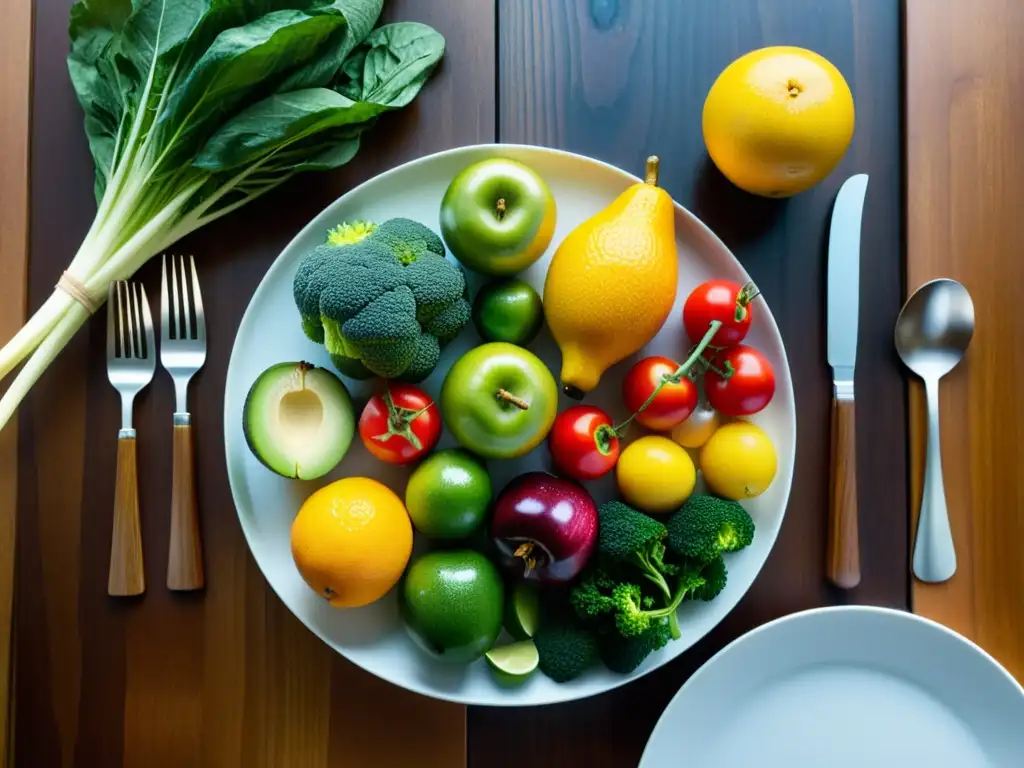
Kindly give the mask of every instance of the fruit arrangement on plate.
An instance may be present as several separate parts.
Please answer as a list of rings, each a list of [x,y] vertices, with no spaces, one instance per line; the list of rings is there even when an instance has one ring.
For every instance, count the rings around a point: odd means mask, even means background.
[[[734,280],[736,272],[687,281],[692,270],[677,242],[677,207],[658,181],[658,158],[649,158],[644,176],[583,213],[577,199],[563,198],[573,224],[559,228],[560,205],[547,181],[530,163],[495,150],[452,168],[435,200],[436,227],[429,206],[365,205],[329,220],[293,259],[286,323],[301,331],[292,354],[252,376],[241,416],[245,444],[264,468],[291,482],[297,510],[290,519],[290,567],[315,594],[358,624],[366,607],[387,606],[412,639],[409,652],[450,669],[479,664],[490,670],[496,694],[537,677],[564,684],[599,670],[624,677],[687,632],[689,608],[715,601],[726,587],[731,560],[752,544],[760,521],[773,539],[780,512],[763,521],[753,511],[781,472],[774,441],[759,414],[775,400],[777,348],[764,355],[747,335],[770,318],[753,283]],[[741,591],[752,578],[749,565],[742,566]],[[373,216],[398,209],[416,212],[409,216]],[[783,383],[787,409],[791,400],[787,370]],[[781,434],[787,454],[793,437]]]

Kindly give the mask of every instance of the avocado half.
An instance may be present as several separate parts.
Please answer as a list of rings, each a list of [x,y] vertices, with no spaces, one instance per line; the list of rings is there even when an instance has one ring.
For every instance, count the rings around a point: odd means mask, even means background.
[[[243,410],[243,429],[248,446],[257,459],[272,471],[289,478],[315,479],[331,471],[342,459],[351,445],[355,426],[354,410],[350,394],[342,381],[332,372],[304,362],[285,362],[271,366],[258,377],[249,390]]]

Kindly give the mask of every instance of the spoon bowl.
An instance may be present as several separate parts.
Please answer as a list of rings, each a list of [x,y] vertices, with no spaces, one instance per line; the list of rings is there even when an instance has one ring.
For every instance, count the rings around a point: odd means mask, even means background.
[[[895,330],[895,344],[899,355],[908,368],[922,378],[925,386],[928,420],[924,483],[913,556],[913,573],[919,580],[927,582],[940,582],[949,579],[956,571],[956,556],[948,517],[941,466],[941,446],[939,434],[939,379],[951,371],[962,359],[972,338],[974,329],[974,307],[968,291],[958,282],[948,279],[937,279],[924,284],[907,300],[898,317]]]
[[[924,284],[907,300],[898,317],[895,332],[895,343],[899,355],[907,367],[923,378],[941,378],[955,367],[966,352],[974,331],[974,306],[969,294],[961,283],[948,279],[936,279]]]

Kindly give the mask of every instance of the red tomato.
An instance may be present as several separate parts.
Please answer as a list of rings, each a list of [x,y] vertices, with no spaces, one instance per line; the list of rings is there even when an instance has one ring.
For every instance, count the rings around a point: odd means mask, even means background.
[[[771,365],[759,351],[746,345],[737,345],[720,351],[713,359],[713,365],[721,371],[732,374],[725,377],[712,370],[706,371],[704,379],[705,391],[709,404],[722,415],[732,417],[750,415],[763,409],[772,399],[775,389],[775,379]]]
[[[436,446],[441,432],[441,416],[438,407],[426,393],[414,386],[398,382],[388,382],[383,392],[373,395],[367,403],[359,419],[359,432],[363,443],[371,454],[382,461],[393,464],[407,464],[423,456]]]
[[[619,440],[608,414],[596,407],[577,404],[558,414],[548,437],[548,447],[557,470],[575,479],[582,480],[596,479],[611,470],[617,462],[620,451]]]
[[[654,431],[669,431],[688,418],[699,402],[696,387],[692,381],[685,377],[678,382],[666,382],[649,405],[634,418],[637,422]],[[623,382],[623,401],[629,413],[636,413],[644,404],[666,376],[674,374],[680,365],[666,357],[651,356],[640,360],[627,373]]]
[[[711,280],[700,285],[688,296],[683,309],[683,321],[686,333],[694,344],[699,343],[707,332],[712,321],[719,320],[722,324],[709,343],[714,346],[725,347],[737,344],[744,339],[749,329],[753,313],[750,303],[758,294],[756,286],[751,283],[743,286],[729,280]]]

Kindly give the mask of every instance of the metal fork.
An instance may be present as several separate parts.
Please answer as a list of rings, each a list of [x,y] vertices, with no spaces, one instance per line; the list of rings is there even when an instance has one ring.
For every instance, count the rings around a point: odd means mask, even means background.
[[[170,256],[170,277],[168,281],[168,260],[165,254],[162,267],[161,304],[161,363],[173,379],[176,397],[176,406],[173,418],[173,462],[170,539],[167,584],[171,590],[194,590],[204,587],[204,575],[195,484],[191,419],[187,404],[187,387],[192,375],[202,367],[206,358],[205,319],[199,284],[193,258],[188,256],[188,277],[185,256]]]
[[[152,380],[155,368],[155,347],[153,321],[144,287],[137,283],[117,282],[109,286],[107,305],[107,364],[109,380],[122,397],[122,425],[118,437],[113,528],[107,594],[118,596],[137,595],[144,592],[145,586],[139,515],[136,458],[136,430],[131,426],[134,397]]]

